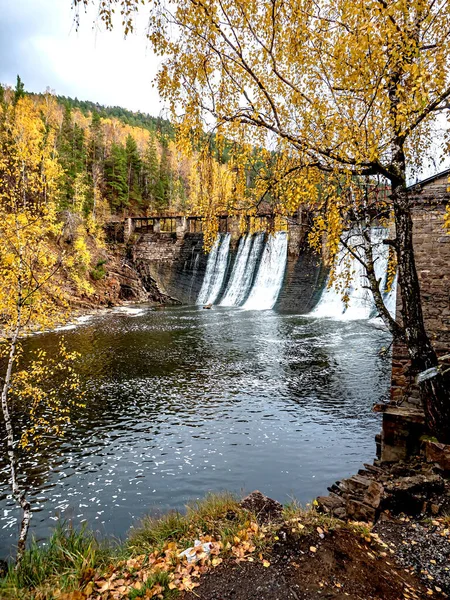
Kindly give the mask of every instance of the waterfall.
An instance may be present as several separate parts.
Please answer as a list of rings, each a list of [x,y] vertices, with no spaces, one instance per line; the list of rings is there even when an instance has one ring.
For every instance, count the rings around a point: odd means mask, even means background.
[[[288,237],[286,232],[278,232],[274,235],[269,235],[262,255],[258,271],[252,288],[248,297],[243,306],[244,309],[257,310],[269,309],[273,308],[277,300],[283,282],[287,259]]]
[[[365,274],[365,269],[358,259],[350,254],[343,246],[337,254],[336,276],[338,281],[345,282],[345,273],[350,272],[351,277],[345,289],[349,299],[347,308],[342,299],[342,291],[338,291],[333,287],[327,287],[323,292],[318,304],[310,315],[320,317],[333,317],[346,320],[361,319],[368,319],[374,315],[375,310],[372,292],[366,287],[368,283]],[[382,289],[384,289],[386,280],[389,252],[388,246],[382,243],[387,232],[385,228],[372,228],[371,235],[373,250],[375,275],[381,282]],[[395,311],[395,284],[389,294],[384,294],[384,298],[392,315]],[[362,256],[361,240],[360,236],[353,234],[350,239],[350,243],[355,253]]]
[[[191,299],[192,291],[197,275],[198,271],[200,257],[200,253],[196,253],[195,256],[190,284],[189,289],[189,294],[188,296],[189,300]],[[192,258],[191,261],[192,263]]]
[[[240,240],[236,257],[232,273],[225,293],[220,303],[223,306],[239,306],[243,304],[247,297],[250,291],[258,261],[261,255],[265,234],[259,233],[253,236],[249,235],[243,236]]]
[[[231,236],[228,232],[227,234],[221,234],[217,237],[209,255],[205,275],[201,289],[197,299],[197,304],[207,305],[214,303],[220,293],[225,277],[228,264],[229,250]]]

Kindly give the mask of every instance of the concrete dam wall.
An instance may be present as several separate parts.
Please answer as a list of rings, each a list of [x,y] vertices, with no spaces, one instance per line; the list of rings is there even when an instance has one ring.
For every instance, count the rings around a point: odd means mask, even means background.
[[[148,278],[155,280],[161,291],[184,304],[221,304],[225,306],[239,306],[246,302],[254,304],[248,308],[275,308],[280,311],[301,314],[310,312],[318,302],[329,272],[323,265],[319,255],[308,248],[304,227],[296,226],[285,235],[285,240],[263,233],[240,237],[232,234],[222,234],[218,236],[217,246],[208,254],[203,249],[203,234],[177,231],[167,232],[142,231],[134,234],[135,239],[131,246],[131,259],[144,281]],[[274,301],[266,300],[269,288]],[[203,284],[212,286],[209,292]]]

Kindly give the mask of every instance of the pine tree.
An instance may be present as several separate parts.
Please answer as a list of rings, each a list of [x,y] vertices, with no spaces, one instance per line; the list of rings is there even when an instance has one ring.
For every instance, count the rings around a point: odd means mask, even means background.
[[[15,106],[19,100],[25,96],[24,84],[21,79],[19,75],[17,75],[16,87],[15,88],[14,100],[13,102]]]
[[[72,120],[72,112],[70,105],[66,105],[60,132],[58,139],[58,151],[60,162],[65,174],[61,191],[60,207],[64,209],[73,207],[74,197],[74,188],[76,179],[85,169],[86,156],[85,139],[84,131]]]
[[[142,196],[140,186],[140,182],[141,160],[135,139],[129,134],[127,137],[125,147],[127,174],[128,198],[128,205],[135,204],[140,205],[142,201]]]
[[[128,180],[127,157],[126,149],[119,145],[114,143],[111,147],[110,156],[106,159],[104,167],[105,191],[105,195],[109,202],[112,209],[116,211],[120,211],[129,206],[129,193]]]
[[[145,207],[151,209],[155,208],[156,187],[159,179],[160,165],[157,150],[155,136],[152,134],[145,151],[142,163],[142,195]]]
[[[158,210],[163,210],[169,208],[171,195],[172,181],[172,176],[169,159],[169,152],[167,143],[163,143],[163,145],[159,173],[159,177],[155,189],[155,205]]]

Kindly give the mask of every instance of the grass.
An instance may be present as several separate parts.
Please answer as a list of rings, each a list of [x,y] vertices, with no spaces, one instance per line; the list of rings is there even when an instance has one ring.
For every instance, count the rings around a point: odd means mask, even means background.
[[[171,512],[158,519],[145,517],[137,528],[131,531],[127,544],[131,552],[138,554],[148,553],[156,549],[160,550],[168,542],[175,542],[182,546],[189,547],[201,535],[210,535],[216,539],[220,539],[225,545],[233,539],[249,522],[249,513],[240,508],[238,500],[232,495],[228,493],[222,494],[210,494],[200,501],[195,502],[187,506],[186,515],[178,512]]]
[[[314,506],[310,508],[309,504],[305,509],[295,500],[284,507],[283,514],[283,520],[288,523],[297,521],[301,523],[303,527],[302,531],[307,534],[319,527],[329,530],[332,530],[346,526],[342,521],[328,514],[321,513],[316,510]]]
[[[95,267],[91,272],[90,274],[92,278],[96,281],[97,281],[101,280],[105,278],[107,274],[107,272],[104,266],[106,262],[106,260],[101,260],[99,261],[98,261]]]
[[[98,541],[93,534],[84,527],[78,530],[67,524],[63,523],[57,526],[53,534],[46,545],[39,545],[33,540],[30,547],[24,555],[20,569],[16,571],[10,565],[6,578],[0,580],[0,597],[11,598],[33,597],[26,594],[31,590],[39,590],[43,598],[52,598],[52,589],[71,589],[91,579],[94,572],[103,568],[114,558],[119,555],[112,547]]]
[[[141,560],[134,576],[140,581],[139,586],[129,591],[127,598],[134,600],[147,597],[156,586],[161,586],[161,593],[164,600],[172,600],[178,592],[169,588],[171,577],[167,571],[146,567],[146,578],[141,579],[141,571],[137,572],[156,552],[163,557],[170,543],[174,543],[175,547],[184,549],[192,546],[195,539],[207,536],[222,543],[221,557],[231,556],[236,543],[251,544],[256,555],[267,552],[277,538],[276,534],[280,525],[266,525],[253,534],[252,523],[256,522],[256,517],[240,507],[237,498],[230,494],[219,494],[210,494],[202,500],[188,505],[185,513],[171,512],[159,518],[145,517],[137,527],[133,528],[125,542],[113,545],[98,541],[93,533],[84,528],[78,530],[66,524],[59,525],[46,545],[39,545],[33,541],[24,558],[20,569],[17,573],[11,567],[5,578],[0,579],[0,599],[5,600],[53,600],[62,594],[78,590],[94,589],[94,582],[105,581],[115,572],[120,579],[125,571],[133,571],[129,564]],[[319,527],[330,530],[343,526],[342,522],[329,516],[320,514],[313,509],[304,509],[295,501],[284,508],[283,519],[293,527],[299,522],[303,526],[298,528],[300,534],[312,532]]]
[[[136,600],[140,598],[145,598],[148,592],[157,584],[161,585],[164,591],[164,596],[165,600],[170,600],[171,598],[175,598],[178,594],[177,590],[169,590],[168,587],[170,581],[168,573],[160,571],[155,571],[149,579],[145,583],[140,589],[132,590],[128,596],[128,600]]]
[[[171,512],[159,518],[145,517],[138,526],[132,529],[126,541],[115,546],[98,541],[93,533],[83,527],[77,530],[68,524],[59,524],[46,545],[40,545],[33,541],[25,554],[20,569],[16,572],[11,565],[6,577],[0,580],[0,598],[7,600],[31,599],[52,600],[61,592],[83,589],[99,575],[135,556],[146,555],[162,550],[168,542],[176,542],[179,547],[188,548],[201,535],[209,535],[227,545],[254,517],[239,507],[238,500],[230,494],[211,494],[202,500],[188,505],[185,514]],[[169,600],[176,595],[176,590],[168,590],[168,574],[160,571],[155,571],[140,589],[133,590],[128,597],[132,600],[145,597],[146,592],[156,584],[160,584],[164,589],[164,598]]]

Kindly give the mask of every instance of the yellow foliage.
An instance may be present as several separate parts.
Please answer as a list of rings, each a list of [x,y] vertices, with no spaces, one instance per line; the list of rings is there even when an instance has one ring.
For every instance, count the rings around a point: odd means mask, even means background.
[[[63,340],[60,340],[57,358],[48,357],[45,351],[41,349],[34,352],[32,356],[27,358],[27,363],[15,371],[11,380],[9,391],[10,399],[15,402],[17,407],[25,412],[27,425],[22,429],[19,443],[20,447],[28,451],[34,449],[51,436],[61,436],[64,432],[65,427],[69,424],[72,411],[83,406],[81,400],[83,395],[80,389],[80,380],[72,365],[81,356],[76,352],[69,352]],[[5,353],[5,346],[1,347]]]
[[[179,135],[195,145],[204,135],[205,123],[214,123],[219,149],[227,139],[233,183],[229,211],[252,214],[259,202],[269,197],[275,214],[290,215],[302,204],[326,212],[324,223],[318,223],[311,239],[316,246],[322,243],[322,231],[327,230],[326,247],[332,260],[337,246],[337,237],[355,202],[347,192],[351,178],[377,175],[389,181],[400,190],[406,185],[406,164],[420,171],[425,155],[433,145],[433,127],[439,108],[444,108],[450,96],[450,2],[430,0],[325,0],[319,3],[308,0],[250,0],[174,0],[168,4],[149,1],[145,3],[150,15],[148,37],[155,51],[164,58],[157,80],[158,89],[179,122]],[[129,31],[140,6],[126,0],[111,3],[100,2],[100,17],[112,28],[111,12],[116,4],[128,15],[125,30]],[[255,148],[260,158],[254,166],[261,176],[248,185],[249,163]],[[209,218],[211,201],[206,197],[201,201],[208,206],[205,215]],[[75,4],[98,3],[94,0],[75,0]],[[201,192],[207,196],[207,185]]]

